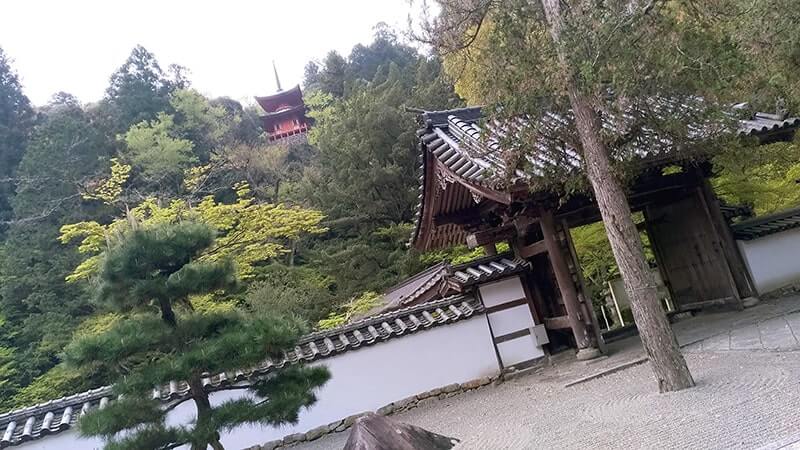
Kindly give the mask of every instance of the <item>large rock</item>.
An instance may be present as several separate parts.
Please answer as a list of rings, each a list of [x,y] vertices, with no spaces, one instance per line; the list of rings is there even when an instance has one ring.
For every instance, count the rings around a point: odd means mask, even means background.
[[[412,425],[401,423],[389,418],[371,413],[357,419],[343,450],[449,450],[459,441],[456,439],[440,435]]]

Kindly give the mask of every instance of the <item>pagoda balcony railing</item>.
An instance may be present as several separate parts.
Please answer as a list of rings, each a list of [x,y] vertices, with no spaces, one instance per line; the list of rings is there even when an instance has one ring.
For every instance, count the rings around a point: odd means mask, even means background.
[[[273,132],[269,133],[269,141],[275,141],[287,138],[295,135],[308,133],[307,132],[309,128],[307,125],[301,125],[290,130]]]

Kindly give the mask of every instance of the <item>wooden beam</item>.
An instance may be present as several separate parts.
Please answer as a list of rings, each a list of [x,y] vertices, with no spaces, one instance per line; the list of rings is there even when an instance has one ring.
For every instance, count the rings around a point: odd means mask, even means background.
[[[561,317],[545,318],[544,320],[545,328],[549,330],[554,330],[569,329],[571,328],[570,323],[568,316],[559,316]]]
[[[530,258],[536,255],[544,253],[548,251],[544,240],[525,246],[519,245],[515,246],[515,251],[519,257],[524,258]]]
[[[513,226],[506,226],[508,227],[494,228],[489,230],[477,231],[466,236],[466,242],[469,248],[472,249],[488,244],[505,241],[505,240],[510,239],[516,236],[516,231]]]

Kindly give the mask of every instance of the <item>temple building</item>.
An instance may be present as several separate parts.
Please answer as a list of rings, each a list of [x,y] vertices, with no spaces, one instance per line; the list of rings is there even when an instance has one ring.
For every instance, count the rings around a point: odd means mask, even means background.
[[[507,243],[514,253],[505,257],[530,267],[521,277],[525,295],[508,305],[527,317],[530,310],[534,325],[544,325],[551,350],[565,346],[576,348],[580,359],[594,358],[603,350],[598,325],[569,229],[599,221],[600,213],[594,199],[587,195],[571,195],[537,188],[537,178],[556,169],[553,165],[570,165],[565,170],[580,169],[580,155],[572,149],[564,148],[562,158],[535,152],[527,156],[527,169],[508,170],[506,150],[483,121],[481,108],[464,108],[456,110],[426,112],[420,115],[421,128],[418,132],[421,166],[419,205],[411,245],[422,252],[466,243],[470,248],[482,246],[488,255],[497,255],[496,244]],[[634,151],[639,174],[628,190],[632,211],[643,213],[645,230],[652,245],[659,271],[676,311],[692,311],[712,307],[742,308],[757,300],[758,290],[709,181],[712,171],[711,158],[701,153],[689,162],[678,152],[668,148],[658,152],[648,146]],[[739,122],[736,133],[766,142],[791,139],[800,119],[779,114],[756,113]],[[515,334],[494,336],[496,344],[515,342],[527,332],[523,330]],[[476,269],[475,275],[500,270],[497,260]],[[413,304],[413,294],[400,301],[402,305]],[[490,310],[501,312],[500,307],[484,305]],[[426,291],[425,282],[420,282],[420,291]],[[433,283],[439,289],[447,290],[443,285]],[[680,170],[664,171],[675,166]]]
[[[255,98],[257,102],[266,113],[260,117],[262,123],[262,127],[268,134],[270,142],[305,142],[307,132],[312,122],[310,118],[306,117],[306,107],[304,103],[301,90],[299,84],[288,90],[282,90],[276,69],[274,65],[277,90],[275,94]]]

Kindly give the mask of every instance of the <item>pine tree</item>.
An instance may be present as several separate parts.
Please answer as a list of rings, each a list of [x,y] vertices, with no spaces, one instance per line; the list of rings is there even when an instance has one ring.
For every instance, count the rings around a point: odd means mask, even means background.
[[[310,406],[316,399],[313,390],[326,382],[330,375],[325,368],[292,366],[251,381],[247,386],[229,385],[226,389],[246,389],[256,396],[227,401],[212,407],[202,378],[218,373],[252,367],[269,357],[277,357],[293,346],[304,328],[294,320],[248,314],[238,311],[197,312],[192,309],[192,296],[235,288],[237,282],[233,266],[229,261],[204,262],[199,255],[214,244],[214,232],[203,224],[184,222],[136,228],[106,250],[96,283],[97,301],[127,314],[127,320],[121,321],[104,333],[74,341],[65,349],[66,362],[79,366],[102,366],[113,368],[118,376],[114,388],[122,397],[105,408],[88,413],[79,421],[81,434],[105,437],[108,449],[167,449],[188,444],[193,449],[222,449],[219,432],[246,423],[277,425],[297,420],[300,408]],[[188,385],[188,393],[166,407],[151,397],[152,387],[183,379]],[[168,410],[187,401],[194,401],[197,415],[192,425],[170,426],[165,423]]]

